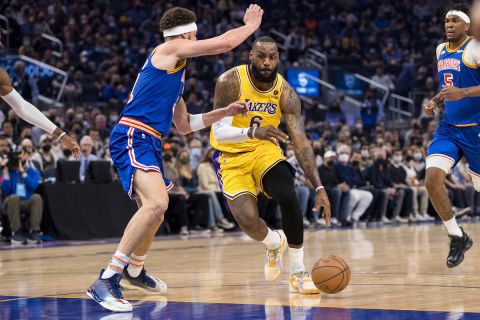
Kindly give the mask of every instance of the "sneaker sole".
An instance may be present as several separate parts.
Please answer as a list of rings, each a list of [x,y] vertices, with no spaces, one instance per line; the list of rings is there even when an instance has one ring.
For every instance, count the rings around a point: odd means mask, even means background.
[[[290,293],[294,293],[308,295],[320,294],[320,290],[312,292],[301,292],[289,284],[289,291]]]
[[[465,253],[473,246],[473,240],[470,239],[470,240],[461,257],[454,265],[447,265],[448,268],[452,268],[456,267],[462,263],[465,257]]]
[[[164,289],[161,290],[151,289],[147,287],[143,287],[131,284],[128,280],[122,279],[121,278],[120,284],[122,288],[129,290],[137,290],[141,291],[145,293],[165,293],[168,291],[168,287],[167,287],[163,290]]]
[[[88,296],[99,304],[104,308],[110,311],[119,312],[131,312],[133,308],[130,304],[130,307],[128,308],[118,308],[102,301],[97,300],[90,291],[91,290],[87,290],[86,293]]]

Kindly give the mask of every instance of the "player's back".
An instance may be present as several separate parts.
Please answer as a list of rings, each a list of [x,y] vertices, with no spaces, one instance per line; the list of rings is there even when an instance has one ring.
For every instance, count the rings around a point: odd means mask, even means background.
[[[152,63],[151,58],[155,51],[155,49],[147,59],[144,65],[140,71],[130,94],[129,99],[121,115],[123,120],[136,120],[154,129],[159,132],[164,136],[169,132],[172,122],[174,108],[182,94],[185,77],[185,62],[181,63],[178,67],[172,70],[163,70],[155,67]],[[121,123],[133,126],[140,125],[133,121],[130,124],[123,121]]]
[[[453,86],[459,88],[465,88],[480,85],[480,72],[478,68],[478,62],[480,62],[480,55],[478,52],[480,48],[480,44],[472,38],[468,38],[457,48],[451,49],[447,43],[438,46],[437,51],[439,80],[441,87],[446,86]],[[445,101],[445,113],[443,121],[449,124],[459,126],[466,126],[480,124],[480,97],[467,97],[454,101]]]
[[[248,116],[237,115],[233,117],[232,126],[241,128],[266,126],[271,125],[277,128],[281,119],[280,98],[281,98],[284,81],[282,76],[278,74],[272,87],[266,91],[262,91],[255,87],[251,78],[247,65],[240,65],[226,72],[235,72],[237,76],[240,86],[240,92],[238,100],[246,102],[248,109]],[[212,130],[210,135],[211,145],[217,150],[228,153],[235,153],[253,151],[264,141],[257,139],[252,139],[244,142],[228,143],[220,143],[216,140]]]

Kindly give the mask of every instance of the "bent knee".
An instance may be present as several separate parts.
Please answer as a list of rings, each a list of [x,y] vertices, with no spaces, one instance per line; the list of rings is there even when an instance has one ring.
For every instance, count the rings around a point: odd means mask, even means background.
[[[470,172],[471,176],[473,185],[476,191],[479,192],[480,192],[480,175],[477,174],[471,171]]]

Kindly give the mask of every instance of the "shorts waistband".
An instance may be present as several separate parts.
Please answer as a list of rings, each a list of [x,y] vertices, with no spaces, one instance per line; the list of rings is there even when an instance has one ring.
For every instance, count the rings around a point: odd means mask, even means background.
[[[131,127],[144,131],[147,133],[160,140],[163,136],[162,133],[159,132],[150,126],[147,125],[142,122],[141,121],[126,117],[122,117],[119,122],[119,124],[125,125]]]

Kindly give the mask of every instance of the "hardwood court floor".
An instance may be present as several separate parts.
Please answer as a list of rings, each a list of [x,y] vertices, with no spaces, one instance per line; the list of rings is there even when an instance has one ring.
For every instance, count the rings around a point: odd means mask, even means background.
[[[288,293],[288,261],[281,279],[272,283],[264,280],[263,272],[264,246],[241,236],[226,235],[219,237],[166,240],[161,238],[153,244],[146,266],[149,272],[167,282],[170,290],[164,295],[147,295],[138,291],[125,291],[125,298],[140,301],[135,304],[147,303],[152,310],[156,309],[160,318],[179,319],[365,319],[480,319],[480,224],[465,224],[465,229],[473,238],[474,244],[461,266],[449,270],[444,263],[448,249],[448,241],[442,225],[421,224],[412,226],[364,229],[306,231],[305,236],[305,262],[310,269],[317,258],[330,254],[342,256],[350,265],[352,272],[351,284],[342,292],[335,295],[302,296]],[[0,250],[0,319],[44,318],[44,314],[21,314],[22,305],[44,309],[52,302],[56,307],[48,313],[48,318],[55,319],[57,315],[69,315],[68,319],[94,319],[94,315],[112,316],[87,298],[84,292],[105,265],[115,248],[115,243],[9,250]],[[401,310],[387,317],[381,310]],[[175,309],[163,314],[166,304]],[[442,313],[421,312],[417,311],[438,311]]]

